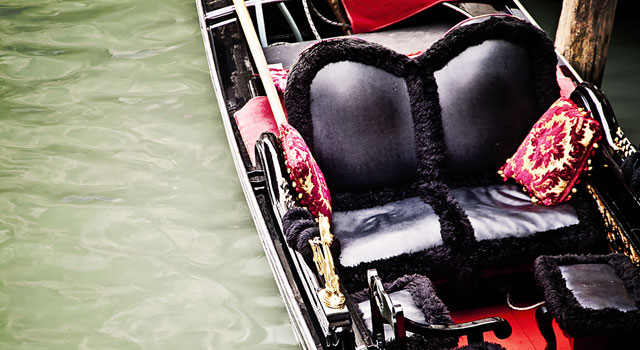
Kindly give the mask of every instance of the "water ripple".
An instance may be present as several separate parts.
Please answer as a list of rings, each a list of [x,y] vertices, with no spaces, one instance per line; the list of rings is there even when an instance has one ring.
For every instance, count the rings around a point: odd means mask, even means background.
[[[43,0],[36,3],[8,0],[0,4],[0,222],[0,348],[23,349],[178,349],[248,349],[297,348],[288,320],[238,184],[222,126],[215,105],[194,6],[192,0],[86,1]]]

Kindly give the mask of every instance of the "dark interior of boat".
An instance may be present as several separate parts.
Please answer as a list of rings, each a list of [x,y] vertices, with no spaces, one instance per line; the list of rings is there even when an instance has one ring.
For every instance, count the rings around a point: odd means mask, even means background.
[[[332,201],[332,253],[354,328],[362,330],[363,343],[382,348],[452,349],[469,344],[467,349],[554,349],[620,348],[628,346],[632,334],[640,328],[640,288],[635,252],[619,231],[633,231],[635,218],[623,216],[639,206],[628,184],[621,180],[622,156],[610,149],[604,136],[582,166],[585,171],[565,201],[548,207],[534,201],[520,183],[499,174],[545,112],[562,97],[612,129],[615,118],[606,99],[596,86],[573,79],[565,63],[557,56],[551,39],[539,27],[494,4],[501,14],[470,18],[456,7],[439,5],[378,31],[345,36],[342,28],[318,21],[316,30],[329,40],[313,40],[311,28],[301,27],[304,40],[297,42],[273,5],[264,5],[269,44],[263,50],[268,63],[286,72],[286,88],[281,96],[290,125],[298,130],[326,178]],[[241,111],[253,97],[263,95],[254,73],[241,37],[237,22],[210,28],[226,102],[233,128],[247,172],[262,171],[268,182],[257,201],[265,207],[276,207],[282,178],[288,181],[276,130],[271,120],[254,116],[259,109]],[[314,271],[318,262],[308,242],[320,234],[316,218],[305,206],[288,197],[268,218],[268,226],[280,227],[283,236],[275,238],[301,256],[302,270]],[[302,5],[288,3],[294,18],[304,18]],[[332,13],[328,5],[314,2],[318,12]],[[441,325],[449,331],[438,333],[425,325]],[[205,1],[205,7],[217,8],[217,1]],[[481,12],[488,4],[480,4],[473,8]],[[252,148],[259,133],[255,157]],[[560,156],[548,150],[549,159]],[[391,325],[381,325],[389,317]]]

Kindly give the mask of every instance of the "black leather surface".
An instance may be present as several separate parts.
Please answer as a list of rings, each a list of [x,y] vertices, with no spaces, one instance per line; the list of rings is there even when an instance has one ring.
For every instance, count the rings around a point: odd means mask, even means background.
[[[622,311],[635,310],[637,307],[633,299],[625,287],[622,280],[617,276],[614,269],[609,264],[579,264],[560,266],[560,270],[568,288],[582,307],[592,309],[614,308]]]
[[[466,176],[484,171],[496,171],[515,151],[539,117],[537,110],[531,74],[531,63],[524,49],[514,44],[500,40],[491,40],[467,49],[451,61],[442,69],[435,73],[442,112],[442,121],[447,152],[447,167],[453,176]]]
[[[345,61],[329,64],[318,72],[311,85],[311,111],[313,127],[313,135],[314,155],[323,172],[332,191],[347,192],[391,186],[404,182],[415,180],[417,165],[413,122],[405,80],[381,69],[355,62]]]
[[[343,266],[355,266],[364,261],[369,261],[396,256],[405,253],[427,249],[443,243],[440,232],[439,218],[430,206],[416,196],[402,200],[388,203],[370,208],[343,212],[334,211],[332,223],[334,235],[341,241],[341,250],[340,261]],[[503,184],[492,186],[459,188],[452,190],[452,194],[466,213],[473,226],[477,241],[495,239],[528,237],[538,233],[557,229],[579,223],[574,209],[566,203],[551,207],[533,204],[519,186],[512,184]]]

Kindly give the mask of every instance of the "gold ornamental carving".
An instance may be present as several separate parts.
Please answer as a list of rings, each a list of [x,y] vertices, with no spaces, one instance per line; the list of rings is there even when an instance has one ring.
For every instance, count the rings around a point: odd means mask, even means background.
[[[325,283],[325,287],[319,291],[320,300],[326,307],[334,309],[339,309],[343,307],[346,299],[340,290],[340,283],[339,278],[335,271],[335,266],[330,247],[333,240],[333,236],[330,232],[330,227],[328,218],[320,213],[318,220],[319,223],[320,237],[316,237],[309,241],[313,251],[313,259],[319,274],[323,277]]]
[[[616,146],[625,158],[636,152],[636,149],[631,142],[625,135],[622,129],[619,126],[613,139]]]
[[[640,266],[640,256],[635,248],[631,243],[626,235],[604,203],[604,202],[591,184],[587,184],[587,189],[596,202],[599,211],[602,215],[607,233],[607,237],[611,247],[614,251],[622,253],[628,256],[633,263]]]

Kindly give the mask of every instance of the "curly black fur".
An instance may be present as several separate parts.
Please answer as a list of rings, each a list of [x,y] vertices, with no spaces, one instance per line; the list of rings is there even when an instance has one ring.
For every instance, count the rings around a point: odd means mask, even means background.
[[[574,337],[586,337],[603,336],[622,337],[631,336],[640,332],[640,310],[638,309],[624,312],[613,308],[597,309],[599,310],[582,308],[567,286],[559,267],[563,265],[592,263],[609,264],[616,272],[635,301],[636,305],[640,305],[640,281],[638,268],[632,264],[628,257],[620,254],[611,254],[607,255],[587,255],[541,256],[536,260],[534,269],[536,280],[544,293],[547,307],[562,329]]]

